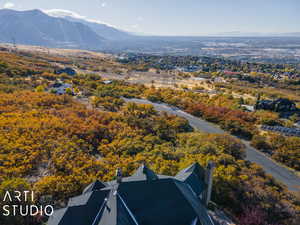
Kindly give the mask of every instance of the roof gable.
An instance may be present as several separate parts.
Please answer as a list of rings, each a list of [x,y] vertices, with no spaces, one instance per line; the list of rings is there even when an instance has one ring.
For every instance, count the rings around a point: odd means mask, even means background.
[[[203,190],[204,169],[199,164],[195,163],[177,174],[175,178],[161,175],[157,175],[145,165],[140,166],[133,176],[124,178],[119,182],[114,181],[105,183],[98,181],[91,184],[84,190],[82,195],[70,199],[67,208],[56,211],[54,215],[49,219],[48,225],[158,225],[187,225],[196,223],[198,225],[213,225],[205,207],[198,196]]]
[[[93,221],[94,221],[101,206],[105,200],[109,193],[109,189],[105,191],[97,191],[78,196],[69,200],[68,207],[57,211],[55,211],[54,215],[50,217],[49,222],[48,220],[48,225],[91,225]]]
[[[205,187],[206,186],[204,181],[205,177],[205,170],[197,163],[195,163],[190,166],[180,171],[175,177],[175,178],[188,184],[193,190],[196,194],[198,196],[204,191]]]
[[[116,190],[111,190],[111,191],[104,207],[100,217],[99,216],[99,221],[98,225],[138,225],[135,220],[134,216],[131,212],[129,208],[127,206],[125,202],[121,197]]]
[[[101,189],[106,187],[107,186],[103,183],[97,180],[97,181],[94,182],[89,185],[84,189],[83,194],[86,193],[98,190],[102,190]]]
[[[149,180],[147,181],[155,180],[159,179],[157,175],[150,169],[145,165],[144,164],[140,166],[137,170],[131,177],[136,179],[137,180]]]
[[[146,224],[155,225],[157,224],[162,225],[181,225],[190,224],[191,222],[197,215],[195,211],[189,202],[176,185],[175,182],[179,182],[172,178],[166,179],[151,181],[141,181],[121,183],[118,191],[127,204],[130,209],[135,216],[140,225]]]

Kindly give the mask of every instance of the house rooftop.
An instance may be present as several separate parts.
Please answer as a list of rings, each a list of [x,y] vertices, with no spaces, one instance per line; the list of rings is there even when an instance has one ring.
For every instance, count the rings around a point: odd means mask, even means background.
[[[132,176],[105,183],[98,181],[91,184],[84,190],[82,195],[70,199],[67,207],[57,211],[49,218],[48,225],[148,225],[213,225],[214,223],[208,213],[206,208],[202,202],[201,195],[205,190],[204,175],[205,171],[200,165],[196,163],[178,173],[175,177],[156,174],[145,165],[141,165]]]

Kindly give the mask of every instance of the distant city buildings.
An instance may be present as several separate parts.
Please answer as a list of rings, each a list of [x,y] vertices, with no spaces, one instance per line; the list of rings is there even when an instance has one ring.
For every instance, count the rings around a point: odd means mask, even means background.
[[[195,72],[200,71],[202,70],[202,66],[195,66],[191,65],[191,66],[180,67],[176,67],[176,70],[182,72]]]

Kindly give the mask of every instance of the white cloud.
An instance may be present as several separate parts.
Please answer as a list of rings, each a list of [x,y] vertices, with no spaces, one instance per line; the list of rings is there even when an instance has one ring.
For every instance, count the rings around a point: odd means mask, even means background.
[[[62,18],[66,17],[70,17],[78,19],[81,19],[89,22],[101,24],[104,24],[111,27],[117,28],[116,26],[109,24],[105,22],[99,20],[89,19],[85,16],[81,15],[80,14],[69,10],[59,9],[51,9],[49,10],[43,10],[43,12],[49,15],[49,16]]]
[[[138,21],[143,21],[144,19],[144,18],[140,16],[140,17],[137,18]]]
[[[129,26],[134,29],[138,29],[139,27],[139,25],[137,24],[132,24],[134,25]]]
[[[16,5],[14,3],[10,2],[6,2],[3,6],[3,8],[9,9],[14,7]]]
[[[61,9],[51,9],[49,10],[43,10],[45,13],[51,16],[56,17],[62,18],[65,17],[72,17],[78,19],[86,19],[86,17],[85,16],[81,16],[81,15],[75,12],[67,10]]]

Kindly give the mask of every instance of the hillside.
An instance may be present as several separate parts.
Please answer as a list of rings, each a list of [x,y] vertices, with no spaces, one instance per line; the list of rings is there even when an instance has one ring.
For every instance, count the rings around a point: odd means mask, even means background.
[[[59,18],[63,18],[72,22],[78,22],[88,26],[89,27],[96,33],[100,36],[103,37],[108,40],[124,40],[136,38],[135,36],[130,34],[127,32],[121,30],[114,27],[100,22],[87,19],[82,19],[77,17],[73,15],[73,13],[66,10],[65,10],[53,9],[55,10],[50,10],[46,11],[47,14],[51,16]]]
[[[108,181],[114,178],[116,168],[122,168],[125,177],[131,175],[142,162],[146,162],[149,167],[159,174],[174,175],[179,171],[194,162],[199,162],[204,168],[211,159],[217,166],[214,175],[212,200],[215,204],[213,209],[222,209],[239,225],[259,225],[272,224],[296,225],[299,214],[299,201],[296,195],[288,191],[284,185],[265,173],[261,167],[245,160],[245,147],[241,141],[227,134],[211,134],[194,131],[186,119],[157,112],[151,105],[125,103],[120,96],[152,99],[172,102],[196,115],[202,112],[205,119],[216,120],[230,132],[251,133],[255,128],[254,114],[235,109],[217,106],[218,102],[232,107],[236,104],[235,99],[220,94],[208,102],[206,97],[200,94],[180,90],[148,88],[142,85],[118,81],[107,83],[97,74],[78,74],[73,76],[65,74],[54,74],[53,61],[69,63],[67,59],[49,55],[0,52],[0,58],[0,184],[0,192],[13,189],[24,190],[34,190],[37,194],[35,201],[53,205],[57,208],[62,208],[68,198],[80,194],[87,184],[96,180]],[[60,81],[73,85],[74,97],[67,95],[58,96],[52,93],[50,87]],[[0,224],[9,224],[13,222],[19,225],[27,224],[24,218],[14,217],[0,217]],[[79,67],[86,63],[108,65],[112,67],[119,65],[107,62],[102,58],[94,61],[81,60],[76,61]],[[91,108],[81,103],[90,98]],[[30,225],[41,225],[40,220],[33,220]]]
[[[60,18],[51,17],[39,10],[22,11],[18,11],[3,9],[0,12],[0,42],[24,44],[29,45],[34,45],[56,47],[75,48],[90,49],[88,48],[97,49],[101,49],[105,40],[104,38],[98,35],[91,29],[87,26],[81,23],[73,22]]]

